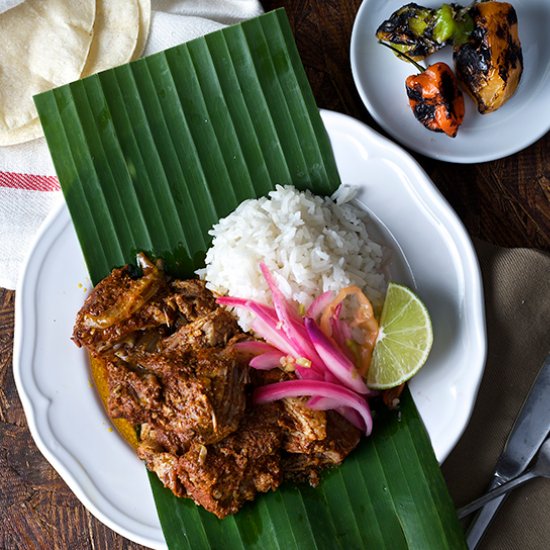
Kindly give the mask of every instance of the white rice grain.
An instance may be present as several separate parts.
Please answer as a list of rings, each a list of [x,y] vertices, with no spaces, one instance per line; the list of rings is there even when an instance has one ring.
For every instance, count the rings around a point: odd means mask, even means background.
[[[316,296],[327,290],[339,290],[350,285],[358,285],[375,305],[380,305],[387,284],[381,271],[382,247],[369,238],[366,224],[368,220],[366,213],[348,202],[355,194],[350,188],[342,188],[334,195],[336,203],[330,198],[317,196],[307,191],[301,192],[290,186],[279,186],[266,197],[245,201],[232,213],[218,222],[209,233],[214,237],[206,256],[206,268],[196,272],[206,281],[208,288],[217,293],[256,300],[268,304],[272,303],[268,287],[260,272],[259,264],[263,261],[274,274],[281,289],[287,298],[292,299],[307,308]],[[239,323],[244,330],[249,330],[254,317],[240,308],[236,308]]]

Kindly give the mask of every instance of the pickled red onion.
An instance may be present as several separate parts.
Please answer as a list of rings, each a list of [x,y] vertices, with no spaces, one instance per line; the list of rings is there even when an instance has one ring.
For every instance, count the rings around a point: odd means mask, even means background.
[[[372,431],[372,418],[367,401],[356,393],[349,389],[337,384],[315,380],[288,380],[290,381],[277,382],[254,389],[253,398],[254,403],[259,404],[267,403],[289,397],[315,396],[327,398],[333,400],[335,406],[351,408],[359,414],[364,423],[364,430],[367,437]]]

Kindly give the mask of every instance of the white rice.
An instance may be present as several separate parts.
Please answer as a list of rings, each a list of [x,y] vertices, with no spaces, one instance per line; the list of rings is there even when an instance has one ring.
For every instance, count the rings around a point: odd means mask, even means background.
[[[336,204],[330,197],[322,198],[307,191],[302,193],[291,186],[279,186],[266,197],[245,201],[232,213],[218,222],[209,233],[214,237],[206,258],[206,268],[197,271],[200,277],[206,280],[208,288],[220,294],[252,299],[263,303],[272,304],[268,287],[260,271],[259,264],[263,261],[274,274],[279,285],[285,295],[307,308],[316,296],[327,290],[339,290],[350,285],[358,285],[375,305],[380,305],[386,285],[385,276],[381,273],[382,247],[370,239],[366,227],[368,219],[364,211],[348,202],[352,197],[348,189],[342,188],[335,194]],[[237,313],[242,330],[249,330],[254,316],[237,307]]]

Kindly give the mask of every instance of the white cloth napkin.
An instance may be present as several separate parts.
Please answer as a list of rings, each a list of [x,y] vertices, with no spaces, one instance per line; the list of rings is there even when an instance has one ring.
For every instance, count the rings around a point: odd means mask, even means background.
[[[24,144],[0,148],[0,287],[14,289],[23,264],[41,224],[56,203],[63,200],[55,175],[55,171],[44,139],[41,138]],[[152,0],[151,28],[144,55],[148,55],[235,23],[262,14],[262,9],[258,0]],[[0,13],[18,4],[21,0],[0,0]]]

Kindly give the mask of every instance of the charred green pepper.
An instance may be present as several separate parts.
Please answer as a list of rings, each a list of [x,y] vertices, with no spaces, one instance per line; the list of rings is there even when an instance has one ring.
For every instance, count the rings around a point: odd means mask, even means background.
[[[400,52],[406,54],[416,60],[423,59],[450,43],[461,44],[467,40],[473,29],[473,21],[466,8],[455,4],[444,4],[438,9],[427,8],[414,3],[409,3],[396,11],[377,28],[376,36],[380,41],[390,44]]]

